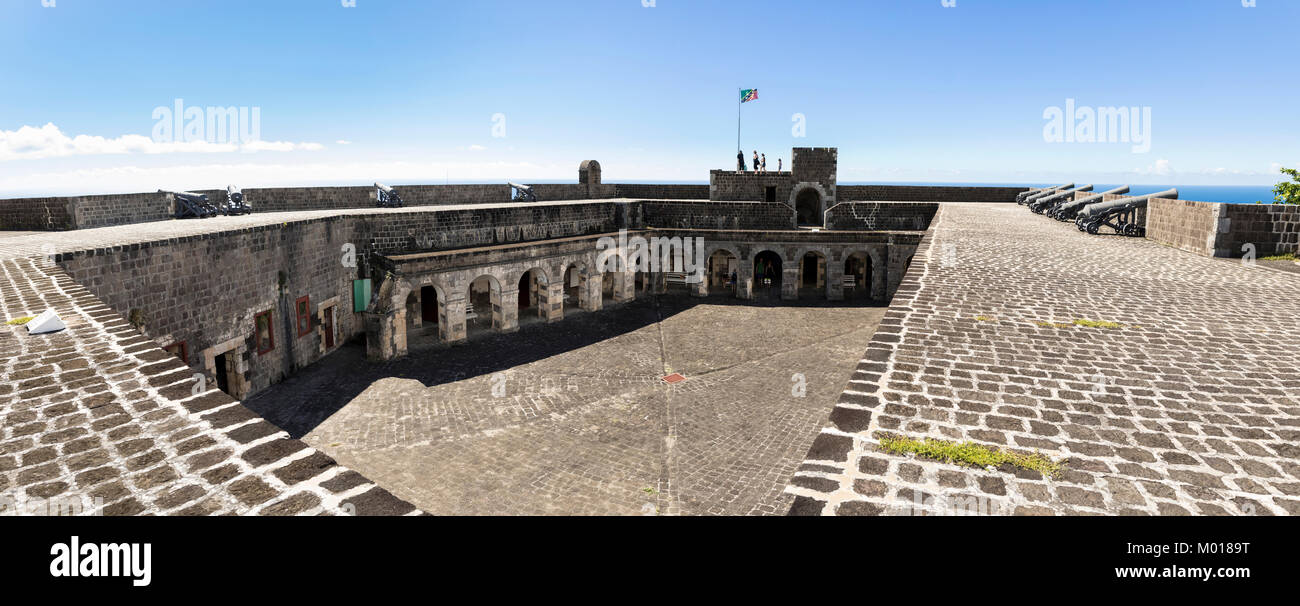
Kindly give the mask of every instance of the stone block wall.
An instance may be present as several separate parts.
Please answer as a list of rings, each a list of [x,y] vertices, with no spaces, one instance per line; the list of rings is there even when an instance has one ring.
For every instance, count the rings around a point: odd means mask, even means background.
[[[1146,223],[1148,239],[1194,253],[1218,257],[1242,257],[1247,249],[1246,244],[1253,245],[1256,256],[1263,256],[1300,252],[1300,206],[1272,204],[1240,204],[1158,199],[1149,203]]]
[[[333,302],[337,345],[364,332],[364,317],[353,312],[352,280],[371,276],[368,260],[371,254],[478,247],[612,232],[618,230],[619,204],[611,202],[492,208],[453,209],[354,215],[298,221],[127,246],[60,254],[55,260],[70,275],[118,313],[141,322],[140,330],[162,347],[185,341],[189,366],[204,369],[204,351],[236,345],[244,396],[251,395],[325,355],[319,312],[322,302]],[[255,335],[255,315],[271,310],[276,347],[259,355]],[[311,331],[298,335],[295,302],[302,296],[310,297]],[[344,244],[354,245],[356,262],[349,266]]]
[[[88,196],[76,197],[73,203],[76,229],[81,229],[166,220],[171,219],[174,215],[172,195],[156,192],[151,193]]]
[[[322,356],[324,334],[319,328],[318,312],[322,301],[335,300],[336,345],[365,330],[360,317],[352,312],[352,280],[361,276],[359,267],[347,267],[341,247],[352,237],[350,219],[341,217],[206,235],[156,243],[129,246],[120,251],[104,250],[60,255],[56,260],[71,276],[119,314],[141,324],[136,327],[161,346],[184,341],[188,366],[204,369],[204,350],[234,341],[243,346],[235,349],[246,396],[266,387]],[[255,315],[271,311],[274,349],[260,354],[254,337]],[[311,297],[312,330],[299,337],[294,302],[302,296]]]
[[[29,198],[27,199],[8,199],[0,200],[0,230],[9,231],[57,231],[75,229],[74,206],[71,198]]]
[[[612,184],[613,188],[609,197],[651,200],[708,200],[710,196],[710,186],[702,184]]]
[[[845,202],[836,205],[827,210],[825,227],[829,230],[858,230],[862,231],[885,230],[911,230],[924,231],[928,228],[938,209],[938,204],[918,202]]]
[[[794,228],[794,209],[783,203],[699,201],[643,201],[639,203],[641,209],[638,226],[657,228],[749,230],[789,230]]]
[[[935,186],[868,185],[839,185],[838,190],[838,201],[897,201],[920,202],[1015,202],[1016,194],[1028,189],[1023,187],[983,187]]]
[[[819,183],[825,188],[832,198],[836,198],[837,160],[838,153],[836,148],[794,148],[792,152],[791,171],[791,180],[796,183]]]
[[[751,171],[741,173],[725,170],[712,170],[710,174],[710,181],[708,199],[715,201],[732,201],[755,202],[768,200],[767,187],[775,188],[774,201],[783,203],[788,202],[794,184],[790,172],[755,173]]]
[[[1300,205],[1264,204],[1220,204],[1219,232],[1215,246],[1215,256],[1226,257],[1239,257],[1243,255],[1243,245],[1254,244],[1257,256],[1264,256],[1291,253],[1300,253]]]

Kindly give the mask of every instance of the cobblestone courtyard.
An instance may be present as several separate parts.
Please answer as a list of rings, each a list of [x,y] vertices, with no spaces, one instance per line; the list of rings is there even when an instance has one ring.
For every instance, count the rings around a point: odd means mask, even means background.
[[[782,492],[826,417],[884,309],[860,307],[769,307],[712,299],[703,303],[683,296],[648,299],[593,314],[577,313],[556,324],[527,324],[516,334],[490,334],[457,348],[414,343],[410,357],[386,364],[364,363],[362,347],[352,345],[245,403],[266,418],[431,514],[785,514],[793,497]],[[679,372],[688,380],[670,386],[661,378]]]
[[[1014,205],[945,204],[827,425],[792,482],[796,514],[906,514],[910,513],[1240,515],[1300,514],[1300,376],[1296,343],[1300,341],[1300,276],[1257,264],[1203,257],[1141,239],[1088,235]],[[1040,453],[1065,463],[1064,471],[1051,481],[1024,469],[981,469],[881,453],[876,444],[885,433],[977,443]]]

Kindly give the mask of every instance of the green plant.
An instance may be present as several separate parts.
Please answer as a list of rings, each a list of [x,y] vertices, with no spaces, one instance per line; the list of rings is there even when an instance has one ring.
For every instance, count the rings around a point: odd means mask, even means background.
[[[994,449],[970,442],[956,442],[931,438],[920,440],[892,434],[886,434],[880,438],[879,443],[883,451],[895,454],[904,454],[911,453],[922,457],[964,466],[997,467],[1006,464],[1033,471],[1037,471],[1046,477],[1055,477],[1063,468],[1063,463],[1054,461],[1040,454],[1022,454],[1000,449]]]
[[[1075,319],[1073,324],[1077,326],[1086,327],[1112,329],[1117,329],[1122,327],[1122,324],[1109,321],[1098,321],[1083,319]]]
[[[1276,202],[1282,204],[1289,204],[1300,205],[1300,170],[1282,167],[1280,171],[1291,179],[1290,181],[1284,181],[1277,184],[1273,190]]]

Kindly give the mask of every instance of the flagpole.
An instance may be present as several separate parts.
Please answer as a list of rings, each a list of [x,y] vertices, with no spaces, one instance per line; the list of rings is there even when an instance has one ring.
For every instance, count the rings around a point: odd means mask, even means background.
[[[738,152],[742,151],[740,146],[741,138],[741,109],[743,102],[742,95],[743,89],[738,89],[738,120],[737,143],[737,148]]]

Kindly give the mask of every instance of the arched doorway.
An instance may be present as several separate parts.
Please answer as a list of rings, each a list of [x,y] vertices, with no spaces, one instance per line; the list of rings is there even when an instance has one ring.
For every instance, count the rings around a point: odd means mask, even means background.
[[[428,324],[437,325],[439,321],[437,288],[431,286],[423,286],[420,290],[420,317],[423,323]]]
[[[852,300],[870,300],[872,287],[872,264],[870,256],[864,252],[855,252],[848,257],[845,262],[845,277],[853,277],[851,291],[850,284],[846,279],[845,288],[845,298]]]
[[[548,284],[545,273],[536,267],[523,273],[520,278],[518,284],[519,293],[518,297],[519,323],[524,323],[531,320],[544,318],[547,301],[547,295],[546,291]],[[536,310],[536,313],[530,314],[523,313],[527,310]]]
[[[466,336],[472,336],[478,333],[486,332],[494,328],[500,328],[500,311],[501,291],[499,282],[492,276],[484,275],[473,280],[468,287],[465,312],[466,320]]]
[[[562,282],[562,307],[565,312],[571,307],[578,308],[581,301],[580,289],[581,291],[583,269],[577,266],[570,266],[565,270]]]
[[[725,294],[730,295],[734,294],[734,284],[732,278],[733,274],[739,275],[739,260],[737,255],[725,249],[721,249],[712,253],[707,260],[706,273],[706,283],[710,293]]]
[[[815,297],[825,292],[826,282],[826,256],[816,251],[807,251],[800,260],[798,292],[800,297],[809,296]]]
[[[602,286],[602,307],[607,307],[615,303],[616,275],[614,272],[605,272],[601,274]]]
[[[781,256],[771,251],[762,251],[755,256],[754,263],[754,283],[753,290],[755,298],[771,298],[779,300],[781,298],[782,278],[783,273]]]
[[[822,200],[820,193],[814,188],[808,187],[798,192],[795,200],[796,220],[798,226],[823,226]]]

